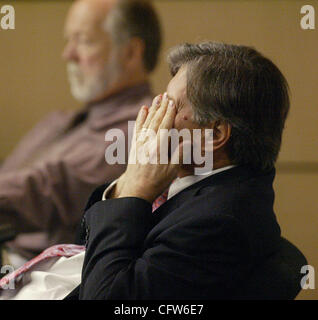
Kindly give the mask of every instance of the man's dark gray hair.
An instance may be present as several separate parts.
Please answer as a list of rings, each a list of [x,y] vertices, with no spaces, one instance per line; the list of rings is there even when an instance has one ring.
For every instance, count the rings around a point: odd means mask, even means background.
[[[194,121],[203,126],[207,125],[214,120],[227,121],[232,127],[230,138],[226,146],[226,151],[233,164],[248,164],[265,170],[272,169],[279,153],[284,125],[289,109],[289,91],[287,81],[277,67],[268,59],[251,47],[212,42],[205,42],[200,44],[184,44],[173,48],[168,57],[171,74],[174,76],[182,65],[187,65],[187,97],[193,109]]]
[[[144,64],[147,71],[152,71],[156,66],[161,45],[161,30],[159,18],[150,1],[144,0],[119,0],[107,17],[105,27],[110,32],[115,43],[121,44],[134,36],[143,40],[145,45],[144,58]]]

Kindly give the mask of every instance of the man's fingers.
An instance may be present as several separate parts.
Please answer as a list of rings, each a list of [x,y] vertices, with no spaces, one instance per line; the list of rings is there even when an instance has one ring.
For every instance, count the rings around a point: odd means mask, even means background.
[[[159,127],[159,129],[170,129],[173,127],[176,115],[176,110],[174,102],[171,100],[170,100],[165,114],[161,123]]]
[[[136,131],[139,132],[143,126],[145,121],[147,117],[148,111],[148,107],[146,106],[142,106],[137,116],[136,123]]]
[[[151,121],[150,120],[149,128],[157,132],[158,129],[166,112],[169,101],[167,93],[166,92],[163,96],[160,107],[159,108],[156,112]]]
[[[151,108],[149,110],[148,115],[143,125],[144,128],[148,128],[148,127],[156,112],[160,106],[162,98],[162,95],[157,95],[153,100]]]

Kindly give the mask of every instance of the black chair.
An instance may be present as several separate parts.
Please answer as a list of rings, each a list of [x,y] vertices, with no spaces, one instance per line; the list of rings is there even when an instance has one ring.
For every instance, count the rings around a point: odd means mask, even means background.
[[[263,264],[255,268],[247,282],[246,288],[241,289],[236,298],[240,300],[294,300],[301,290],[301,280],[304,275],[300,273],[301,267],[308,264],[306,259],[299,249],[287,240],[283,238],[281,240],[280,249],[266,260],[265,260]]]

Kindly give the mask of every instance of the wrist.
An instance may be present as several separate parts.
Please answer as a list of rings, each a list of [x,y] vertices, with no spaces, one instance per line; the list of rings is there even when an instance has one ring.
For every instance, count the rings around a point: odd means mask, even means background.
[[[128,197],[133,197],[140,198],[151,203],[153,202],[154,198],[151,193],[145,192],[144,187],[143,188],[139,188],[135,186],[134,188],[129,188],[129,187],[121,189],[121,192],[117,191],[117,198]]]
[[[133,197],[140,198],[149,202],[152,203],[155,197],[149,188],[146,187],[146,184],[140,183],[131,184],[126,182],[124,177],[120,178],[114,187],[111,193],[111,198]]]

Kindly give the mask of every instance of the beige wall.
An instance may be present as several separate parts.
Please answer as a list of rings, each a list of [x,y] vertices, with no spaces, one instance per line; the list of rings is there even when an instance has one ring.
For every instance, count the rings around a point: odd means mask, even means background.
[[[165,62],[165,55],[169,47],[185,41],[215,40],[254,46],[277,63],[290,83],[292,104],[284,137],[282,150],[277,167],[278,174],[275,182],[276,198],[276,212],[284,235],[301,249],[318,273],[318,203],[317,199],[318,173],[318,67],[317,63],[318,49],[318,37],[317,30],[302,30],[299,25],[301,5],[313,3],[318,14],[318,5],[316,1],[271,1],[267,0],[233,1],[162,1],[156,0],[155,4],[162,19],[165,38],[164,46],[160,64],[152,78],[155,92],[163,92],[170,77]],[[0,31],[0,92],[0,158],[4,158],[10,152],[21,136],[37,122],[46,113],[57,108],[62,109],[71,109],[79,106],[69,94],[64,67],[60,55],[63,45],[62,32],[65,13],[72,1],[29,1],[19,2],[8,1],[4,3],[13,3],[16,10],[16,31]],[[318,288],[301,292],[299,299],[318,299]]]

